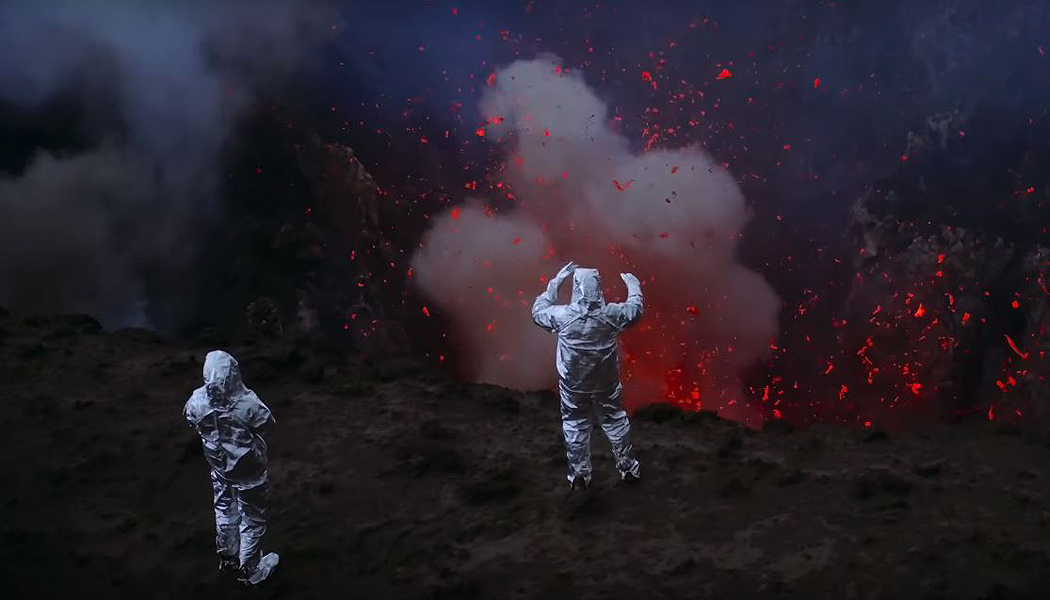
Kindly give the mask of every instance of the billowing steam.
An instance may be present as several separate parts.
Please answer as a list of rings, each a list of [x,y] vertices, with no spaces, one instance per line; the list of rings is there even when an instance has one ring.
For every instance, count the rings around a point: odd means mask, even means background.
[[[74,311],[95,314],[109,326],[149,324],[149,287],[190,287],[165,277],[165,271],[185,264],[201,235],[201,218],[215,213],[222,174],[221,147],[259,89],[280,82],[311,42],[333,27],[330,15],[314,2],[238,2],[134,3],[25,0],[0,4],[0,102],[30,112],[61,99],[82,115],[78,123],[80,138],[89,142],[57,153],[41,150],[17,173],[0,173],[0,239],[4,240],[0,263],[0,303],[18,312]],[[170,289],[156,295],[170,296]]]
[[[754,424],[760,418],[739,385],[739,372],[764,354],[776,334],[779,299],[759,275],[736,262],[737,248],[748,214],[744,199],[730,173],[697,148],[631,153],[626,140],[611,128],[605,105],[577,74],[564,71],[555,57],[543,57],[532,61],[518,61],[501,70],[480,103],[488,125],[478,133],[504,146],[506,159],[500,183],[510,189],[516,205],[511,211],[475,198],[435,219],[412,263],[420,286],[452,317],[472,379],[522,389],[542,389],[554,384],[553,338],[532,324],[529,312],[532,301],[552,275],[568,260],[601,269],[607,301],[621,301],[626,293],[618,274],[630,270],[643,281],[647,313],[640,326],[624,335],[624,380],[628,404],[638,406],[669,398]]]

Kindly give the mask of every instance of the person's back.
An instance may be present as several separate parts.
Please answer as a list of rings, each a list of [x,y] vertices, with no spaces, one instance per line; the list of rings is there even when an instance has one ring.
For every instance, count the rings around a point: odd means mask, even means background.
[[[208,352],[203,369],[204,385],[194,390],[184,408],[184,418],[201,438],[205,457],[210,469],[216,525],[216,545],[220,560],[219,570],[239,569],[241,582],[256,584],[267,578],[280,560],[276,553],[261,555],[260,544],[266,530],[268,495],[268,450],[265,436],[275,422],[268,408],[253,391],[244,386],[237,361],[225,351]]]
[[[234,374],[225,385],[230,388],[228,393],[214,393],[212,398],[222,398],[216,402],[210,399],[206,384],[196,389],[188,401],[184,412],[187,420],[195,427],[202,439],[205,457],[210,467],[227,481],[241,486],[250,487],[265,480],[268,475],[267,458],[267,447],[264,436],[273,419],[269,410],[252,390],[245,388],[240,381],[239,375]],[[227,359],[216,353],[209,353],[210,364],[206,358],[205,379],[211,379],[213,385],[219,385],[220,369],[230,372],[233,368]]]
[[[643,300],[639,282],[632,274],[620,274],[628,288],[628,299],[622,303],[605,303],[597,270],[579,268],[570,262],[550,283],[546,292],[538,297],[533,307],[533,319],[540,326],[558,335],[557,364],[562,409],[563,425],[569,460],[569,480],[574,487],[585,486],[590,480],[590,457],[589,434],[591,423],[590,416],[596,406],[600,408],[603,429],[609,437],[622,479],[631,480],[640,477],[640,469],[629,440],[629,421],[622,407],[619,365],[618,334],[639,320],[643,311]],[[572,301],[566,305],[555,305],[557,290],[561,283],[569,274],[573,275]]]

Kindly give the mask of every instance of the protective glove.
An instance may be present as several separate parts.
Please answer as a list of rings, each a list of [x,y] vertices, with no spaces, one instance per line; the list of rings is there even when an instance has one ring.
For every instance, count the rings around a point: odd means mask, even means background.
[[[556,301],[557,292],[562,282],[574,272],[578,266],[575,262],[570,261],[558,272],[554,278],[549,281],[547,289],[547,293],[552,302]]]
[[[562,281],[571,275],[579,267],[574,261],[570,261],[559,271],[555,278],[558,282]]]
[[[631,273],[621,273],[620,275],[628,289],[628,296],[635,295],[642,295],[640,282],[636,276]]]

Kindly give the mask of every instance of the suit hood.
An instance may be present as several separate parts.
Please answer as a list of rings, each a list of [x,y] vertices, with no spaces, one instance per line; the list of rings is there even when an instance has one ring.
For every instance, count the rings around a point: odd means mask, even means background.
[[[233,404],[239,396],[246,391],[241,376],[238,363],[234,357],[226,352],[219,350],[208,352],[203,367],[203,376],[205,387],[210,403],[217,408],[225,408]]]
[[[571,301],[573,305],[580,305],[587,309],[591,309],[604,306],[605,302],[602,290],[600,275],[596,269],[590,268],[577,268],[573,274],[573,285]]]

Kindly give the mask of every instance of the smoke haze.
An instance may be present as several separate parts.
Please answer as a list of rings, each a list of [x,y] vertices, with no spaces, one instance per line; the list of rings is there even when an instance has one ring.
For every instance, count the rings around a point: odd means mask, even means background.
[[[14,172],[0,173],[0,234],[6,249],[0,259],[0,302],[17,312],[84,312],[100,317],[106,326],[157,325],[151,317],[149,288],[160,288],[156,295],[167,300],[183,292],[167,288],[190,283],[174,281],[167,276],[190,263],[209,216],[221,210],[217,198],[221,181],[221,148],[257,92],[279,83],[332,24],[331,16],[315,2],[133,3],[8,1],[0,9],[0,103],[30,111],[59,100],[76,107],[80,145],[55,152],[37,150]]]
[[[451,315],[469,354],[468,367],[474,380],[524,389],[541,389],[554,384],[554,338],[533,325],[528,309],[547,281],[568,259],[601,269],[608,301],[620,301],[626,293],[617,274],[631,270],[642,280],[647,312],[638,328],[625,334],[624,380],[628,403],[638,407],[674,395],[691,396],[705,409],[717,409],[737,419],[759,418],[746,406],[738,378],[740,370],[762,356],[777,332],[778,298],[762,277],[737,263],[737,246],[748,215],[745,200],[729,171],[695,147],[632,154],[625,139],[610,127],[608,109],[577,73],[564,70],[556,57],[546,56],[530,61],[518,61],[497,71],[491,88],[482,96],[481,109],[488,125],[477,134],[493,139],[506,151],[503,182],[512,192],[513,210],[500,201],[487,208],[479,198],[438,218],[413,261],[420,286]]]

